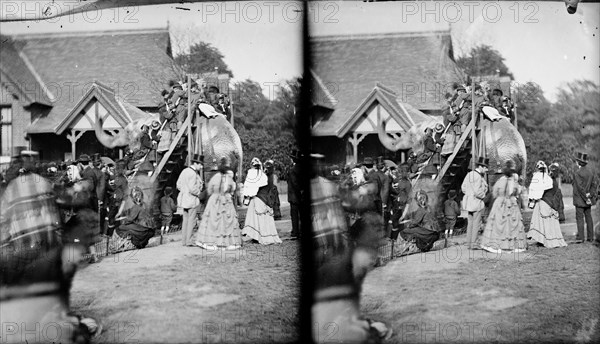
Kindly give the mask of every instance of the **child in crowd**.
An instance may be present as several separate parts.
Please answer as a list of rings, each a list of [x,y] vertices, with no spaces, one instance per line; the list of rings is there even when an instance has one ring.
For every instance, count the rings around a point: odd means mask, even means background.
[[[173,216],[173,213],[177,210],[177,206],[172,197],[171,198],[172,192],[172,187],[166,187],[164,191],[164,195],[160,201],[161,207],[160,205],[161,217],[161,234],[168,233]]]
[[[458,204],[455,199],[456,197],[456,190],[450,190],[448,194],[448,199],[444,203],[445,228],[444,238],[452,237],[453,233],[454,226],[455,226],[458,215],[460,215],[460,208]]]

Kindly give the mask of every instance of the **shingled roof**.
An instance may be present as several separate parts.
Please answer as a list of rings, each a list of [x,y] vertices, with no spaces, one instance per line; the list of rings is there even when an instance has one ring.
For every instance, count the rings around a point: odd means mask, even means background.
[[[0,48],[0,81],[7,90],[21,99],[26,107],[33,103],[37,103],[49,106],[51,105],[51,96],[47,93],[47,89],[31,65],[27,57],[17,48],[15,43],[10,37],[2,35],[0,38],[2,42]]]
[[[47,116],[39,119],[30,126],[29,133],[57,133],[58,126],[72,110],[89,89],[93,82],[98,80],[114,89],[118,98],[138,108],[155,108],[161,100],[160,91],[167,86],[169,80],[175,78],[176,74],[172,59],[169,33],[166,29],[105,31],[24,35],[16,35],[12,37],[22,45],[22,50],[56,99],[52,103],[53,108]]]
[[[421,111],[435,111],[442,110],[445,104],[444,94],[454,81],[459,81],[462,76],[454,61],[450,33],[449,29],[443,31],[364,35],[326,36],[311,38],[313,69],[323,85],[327,86],[337,101],[335,111],[326,121],[322,121],[319,128],[313,128],[313,134],[321,136],[336,135],[339,129],[356,110],[369,92],[378,84],[382,83],[397,93],[396,101],[400,104],[405,104],[406,111],[418,117],[422,115]]]

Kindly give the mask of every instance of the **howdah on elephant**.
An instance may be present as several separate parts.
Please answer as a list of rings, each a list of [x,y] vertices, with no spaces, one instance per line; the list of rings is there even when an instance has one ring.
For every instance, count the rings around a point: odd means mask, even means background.
[[[243,156],[241,139],[231,124],[226,120],[224,116],[219,116],[209,119],[203,116],[199,116],[199,121],[196,133],[201,137],[200,144],[202,155],[204,155],[205,167],[208,171],[215,169],[221,158],[226,157],[230,163],[233,170],[237,172],[238,168],[242,162]],[[132,149],[136,149],[140,146],[141,128],[144,124],[150,125],[153,120],[158,119],[158,116],[147,119],[135,121],[129,124],[118,134],[113,136],[106,133],[101,129],[102,121],[96,121],[95,133],[98,139],[105,147],[112,148],[128,146]],[[196,136],[192,140],[196,145]]]

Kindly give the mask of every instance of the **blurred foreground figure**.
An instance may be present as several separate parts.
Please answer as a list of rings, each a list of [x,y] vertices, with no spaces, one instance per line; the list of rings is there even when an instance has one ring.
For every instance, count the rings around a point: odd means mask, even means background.
[[[379,343],[382,339],[391,337],[392,331],[385,324],[360,317],[360,291],[366,273],[374,266],[380,231],[367,225],[375,220],[381,221],[380,216],[373,212],[373,219],[366,213],[361,220],[364,226],[360,226],[350,238],[346,218],[336,184],[322,177],[313,176],[311,187],[314,253],[316,278],[316,285],[312,310],[313,330],[313,340],[318,343]]]
[[[2,343],[88,343],[93,335],[100,333],[101,329],[93,319],[69,315],[69,292],[76,265],[85,247],[81,245],[71,245],[63,246],[60,215],[51,185],[39,175],[22,170],[20,175],[9,183],[0,200],[0,319],[2,319]]]

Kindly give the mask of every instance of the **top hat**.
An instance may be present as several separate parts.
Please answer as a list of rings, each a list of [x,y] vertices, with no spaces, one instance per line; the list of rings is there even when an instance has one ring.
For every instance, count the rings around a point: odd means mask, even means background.
[[[366,166],[368,167],[373,165],[374,163],[373,159],[370,157],[366,157],[363,161],[362,165]]]
[[[159,129],[160,127],[160,122],[155,120],[155,121],[152,122],[151,127],[151,128],[155,130],[155,129]]]
[[[437,123],[434,128],[435,132],[438,133],[443,133],[445,129],[444,125],[441,123]]]
[[[576,154],[575,159],[579,162],[583,164],[587,164],[588,162],[588,154],[586,153],[580,152],[576,152]]]
[[[476,165],[480,166],[489,167],[489,158],[482,157],[478,157],[476,163]]]
[[[194,162],[203,163],[204,161],[204,156],[199,154],[193,154],[191,158],[191,159],[192,164]]]
[[[456,196],[456,190],[453,189],[449,191],[448,194],[448,198],[450,199],[454,199]]]
[[[90,162],[90,158],[89,155],[85,154],[81,154],[78,160],[78,162]]]

